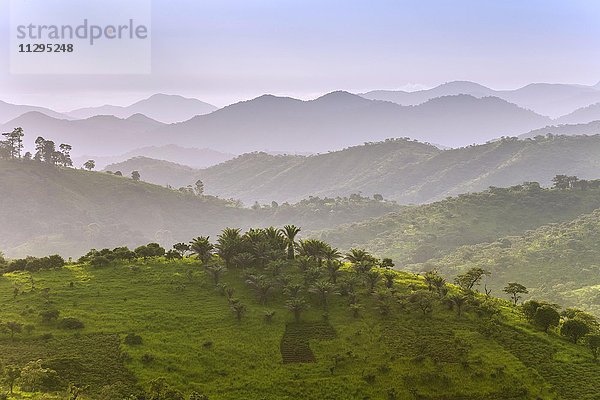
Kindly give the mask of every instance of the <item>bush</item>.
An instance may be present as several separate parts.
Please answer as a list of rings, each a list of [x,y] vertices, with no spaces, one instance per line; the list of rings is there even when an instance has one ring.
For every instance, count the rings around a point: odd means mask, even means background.
[[[127,335],[124,340],[124,343],[128,345],[141,345],[143,341],[141,336],[133,333],[131,333]]]
[[[66,329],[70,330],[81,329],[85,327],[84,323],[76,318],[72,317],[65,317],[60,320],[58,326],[62,329]]]
[[[141,359],[142,363],[147,364],[152,362],[156,359],[155,358],[152,354],[146,353],[142,355]]]

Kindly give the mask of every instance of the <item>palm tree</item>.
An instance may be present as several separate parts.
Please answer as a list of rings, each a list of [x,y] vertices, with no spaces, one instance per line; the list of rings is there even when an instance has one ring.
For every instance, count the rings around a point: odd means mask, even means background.
[[[328,309],[328,301],[327,296],[332,290],[332,284],[326,281],[319,281],[315,283],[312,286],[309,291],[318,295],[320,299],[321,304],[323,305],[324,309]]]
[[[300,253],[312,259],[317,261],[319,268],[322,266],[322,261],[325,257],[330,251],[331,247],[330,245],[320,240],[314,239],[308,239],[300,242]]]
[[[254,289],[259,297],[259,302],[264,305],[266,302],[269,290],[273,287],[273,283],[264,275],[250,275],[246,281],[246,283]]]
[[[369,289],[372,293],[378,281],[380,280],[381,276],[379,272],[375,270],[370,270],[365,274],[365,278]]]
[[[346,260],[352,263],[352,264],[357,271],[363,273],[369,271],[377,262],[376,258],[371,255],[363,249],[352,248],[345,256]]]
[[[218,236],[216,248],[217,248],[219,256],[224,260],[226,266],[230,268],[232,258],[241,252],[241,249],[243,242],[240,229],[234,228],[225,228],[219,236]]]
[[[349,307],[352,312],[354,318],[358,318],[361,310],[362,310],[363,307],[359,304],[357,303],[353,303],[349,305]]]
[[[340,274],[341,263],[340,262],[336,260],[331,260],[333,261],[327,261],[326,267],[330,282],[334,284],[338,283],[337,282],[337,279]]]
[[[190,243],[189,249],[192,253],[197,255],[197,256],[202,262],[204,264],[208,262],[212,256],[212,252],[214,249],[214,245],[210,241],[208,236],[201,236],[193,239]]]
[[[295,321],[298,323],[300,320],[301,313],[307,309],[308,305],[304,299],[300,298],[294,298],[287,301],[286,302],[286,308],[293,313]]]
[[[291,298],[295,298],[298,297],[303,288],[303,286],[299,284],[287,284],[284,289],[284,293],[291,297]]]
[[[227,268],[221,265],[215,265],[213,266],[209,266],[208,265],[207,270],[211,275],[213,279],[215,285],[218,285],[219,283],[220,278],[223,273],[227,271]]]
[[[391,271],[387,270],[386,270],[383,275],[385,280],[385,286],[389,289],[390,289],[394,286],[396,275],[397,274]]]
[[[237,300],[231,302],[231,306],[230,306],[232,310],[235,314],[238,321],[240,321],[243,315],[247,311],[247,307],[238,300],[236,299]]]
[[[285,238],[287,243],[287,258],[291,260],[295,258],[295,237],[302,230],[294,225],[285,225],[281,231]]]

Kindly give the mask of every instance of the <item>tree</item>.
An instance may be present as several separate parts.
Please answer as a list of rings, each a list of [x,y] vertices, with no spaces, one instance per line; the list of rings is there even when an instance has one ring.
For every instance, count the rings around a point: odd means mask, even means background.
[[[300,298],[293,298],[287,301],[286,302],[286,308],[293,313],[294,317],[294,318],[297,323],[300,322],[301,313],[306,310],[308,306],[305,300]]]
[[[19,127],[20,128],[16,128],[11,132],[1,134],[8,139],[4,142],[7,148],[8,152],[8,157],[14,159],[21,159],[21,152],[23,148],[23,138],[24,136],[23,129]]]
[[[367,284],[367,286],[370,292],[374,291],[375,287],[381,278],[381,274],[376,270],[371,270],[366,272],[364,276]]]
[[[434,299],[434,295],[428,291],[420,290],[413,293],[409,296],[409,301],[419,309],[425,315],[430,313],[433,311]]]
[[[231,301],[231,307],[232,311],[235,313],[237,321],[241,321],[242,317],[246,312],[247,311],[247,307],[236,299]]]
[[[209,266],[208,265],[207,270],[212,277],[215,285],[218,285],[220,278],[223,273],[227,271],[227,268],[221,265],[215,265],[213,266]]]
[[[383,197],[381,194],[374,194],[373,196],[374,200],[379,201],[383,201],[384,198]]]
[[[474,267],[469,270],[463,274],[458,275],[455,279],[455,283],[460,286],[464,290],[469,291],[473,290],[473,287],[479,285],[481,280],[485,276],[490,275],[489,272],[479,267]]]
[[[4,381],[8,386],[10,395],[13,395],[13,391],[14,385],[16,381],[21,375],[21,371],[18,367],[14,366],[7,366],[4,370]]]
[[[199,393],[195,391],[191,393],[189,397],[189,400],[209,400],[208,396]]]
[[[180,255],[180,259],[181,258],[185,257],[186,253],[191,250],[190,245],[189,245],[185,243],[177,243],[173,245],[173,250],[174,250]]]
[[[194,189],[197,196],[203,196],[204,194],[204,185],[202,181],[201,180],[197,180],[195,183]]]
[[[273,288],[273,282],[264,275],[250,275],[246,281],[246,283],[254,289],[259,297],[259,301],[261,304],[265,304],[267,300],[269,291]]]
[[[95,167],[95,161],[93,160],[87,160],[83,165],[83,167],[89,171],[93,170]]]
[[[428,290],[432,291],[436,291],[439,293],[444,286],[446,282],[444,278],[439,274],[437,270],[433,270],[425,273],[424,276],[425,283],[428,285]]]
[[[183,394],[175,389],[171,388],[164,377],[160,377],[153,380],[149,382],[148,396],[144,398],[148,400],[184,400]]]
[[[119,170],[118,170],[113,174],[116,176],[123,176],[123,173]]]
[[[512,282],[507,284],[507,285],[503,290],[503,291],[511,296],[513,301],[514,305],[517,305],[518,302],[521,297],[520,295],[523,294],[527,294],[528,292],[527,288],[523,285],[515,282]]]
[[[345,256],[346,260],[348,260],[353,266],[357,272],[363,273],[368,271],[377,264],[377,259],[364,250],[360,249],[352,248]]]
[[[233,258],[241,253],[243,242],[240,229],[234,228],[225,228],[219,236],[218,235],[216,248],[217,248],[219,256],[224,260],[226,266],[229,267],[231,266]]]
[[[589,333],[590,329],[586,323],[576,318],[574,319],[569,319],[564,322],[561,327],[560,332],[561,335],[570,338],[575,344],[584,336]]]
[[[70,156],[70,151],[72,150],[72,146],[68,144],[59,144],[59,151],[60,149],[59,158],[59,164],[63,166],[64,167],[71,167],[73,164],[72,160]]]
[[[133,172],[132,170],[131,177],[132,179],[137,182],[140,181],[141,177],[139,171],[135,170]]]
[[[392,259],[390,258],[383,258],[380,263],[380,267],[386,269],[393,269],[395,265]]]
[[[214,250],[214,245],[210,241],[208,236],[201,236],[193,239],[190,243],[189,249],[192,253],[196,255],[198,259],[202,261],[203,264],[205,264],[211,259],[213,250]]]
[[[557,326],[560,321],[560,315],[556,309],[548,305],[543,305],[536,309],[533,319],[534,324],[541,328],[546,334],[551,326]]]
[[[8,330],[9,330],[11,335],[11,339],[14,340],[14,335],[17,333],[21,333],[23,328],[23,324],[17,322],[11,321],[12,322],[7,322],[5,325]]]
[[[600,334],[590,334],[585,337],[587,346],[590,350],[595,361],[596,359],[597,361],[600,351]]]
[[[24,391],[28,392],[49,391],[56,391],[61,383],[55,370],[43,367],[41,358],[40,360],[28,362],[21,370],[20,383],[20,388]]]
[[[448,297],[448,300],[452,306],[452,308],[456,309],[457,313],[458,318],[459,317],[463,314],[462,313],[464,307],[467,303],[467,297],[463,295],[459,294],[455,294]]]
[[[332,283],[325,281],[318,281],[312,285],[309,291],[318,295],[320,304],[326,309],[328,308],[328,296],[331,292],[333,288]]]

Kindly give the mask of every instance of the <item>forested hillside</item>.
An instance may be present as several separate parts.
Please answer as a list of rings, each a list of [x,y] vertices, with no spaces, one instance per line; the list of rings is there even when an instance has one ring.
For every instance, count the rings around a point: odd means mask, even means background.
[[[489,243],[462,247],[444,257],[413,267],[415,269],[436,269],[446,276],[455,276],[473,267],[481,267],[492,274],[487,281],[488,288],[499,295],[506,282],[518,282],[529,288],[529,296],[569,306],[582,308],[600,315],[600,237],[600,209],[592,213],[569,222],[544,226],[520,236],[509,236]]]
[[[592,212],[600,207],[600,189],[556,189],[541,188],[536,182],[507,188],[492,188],[484,192],[461,195],[433,203],[414,207],[407,207],[400,211],[376,218],[319,232],[320,237],[342,248],[358,246],[364,247],[378,255],[393,258],[399,266],[423,262],[431,258],[440,257],[463,245],[493,242],[504,236],[518,235],[546,224],[570,221],[583,214]]]
[[[198,178],[204,182],[207,193],[227,198],[232,197],[251,204],[255,201],[264,203],[300,200],[309,196],[346,196],[352,193],[362,192],[366,196],[379,194],[402,203],[426,203],[465,193],[484,190],[491,186],[506,187],[534,180],[544,185],[550,185],[552,177],[558,174],[574,175],[584,179],[593,179],[600,176],[600,135],[586,137],[539,137],[534,140],[501,139],[487,144],[447,150],[441,150],[433,146],[404,139],[389,140],[350,148],[341,151],[307,157],[295,156],[273,156],[263,153],[247,154],[219,165],[200,171],[195,177],[186,177],[192,185]]]

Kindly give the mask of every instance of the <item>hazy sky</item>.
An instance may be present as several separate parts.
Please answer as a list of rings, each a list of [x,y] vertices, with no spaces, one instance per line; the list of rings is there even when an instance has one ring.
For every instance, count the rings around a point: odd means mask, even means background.
[[[367,0],[363,1],[287,0],[154,0],[152,12],[152,75],[63,76],[10,75],[8,65],[8,0],[0,1],[0,100],[47,105],[61,110],[110,102],[124,104],[156,92],[174,93],[193,96],[220,106],[264,93],[283,94],[306,99],[336,89],[353,91],[429,87],[451,80],[472,80],[496,88],[513,88],[532,82],[549,82],[594,84],[600,81],[600,1],[594,0]]]

